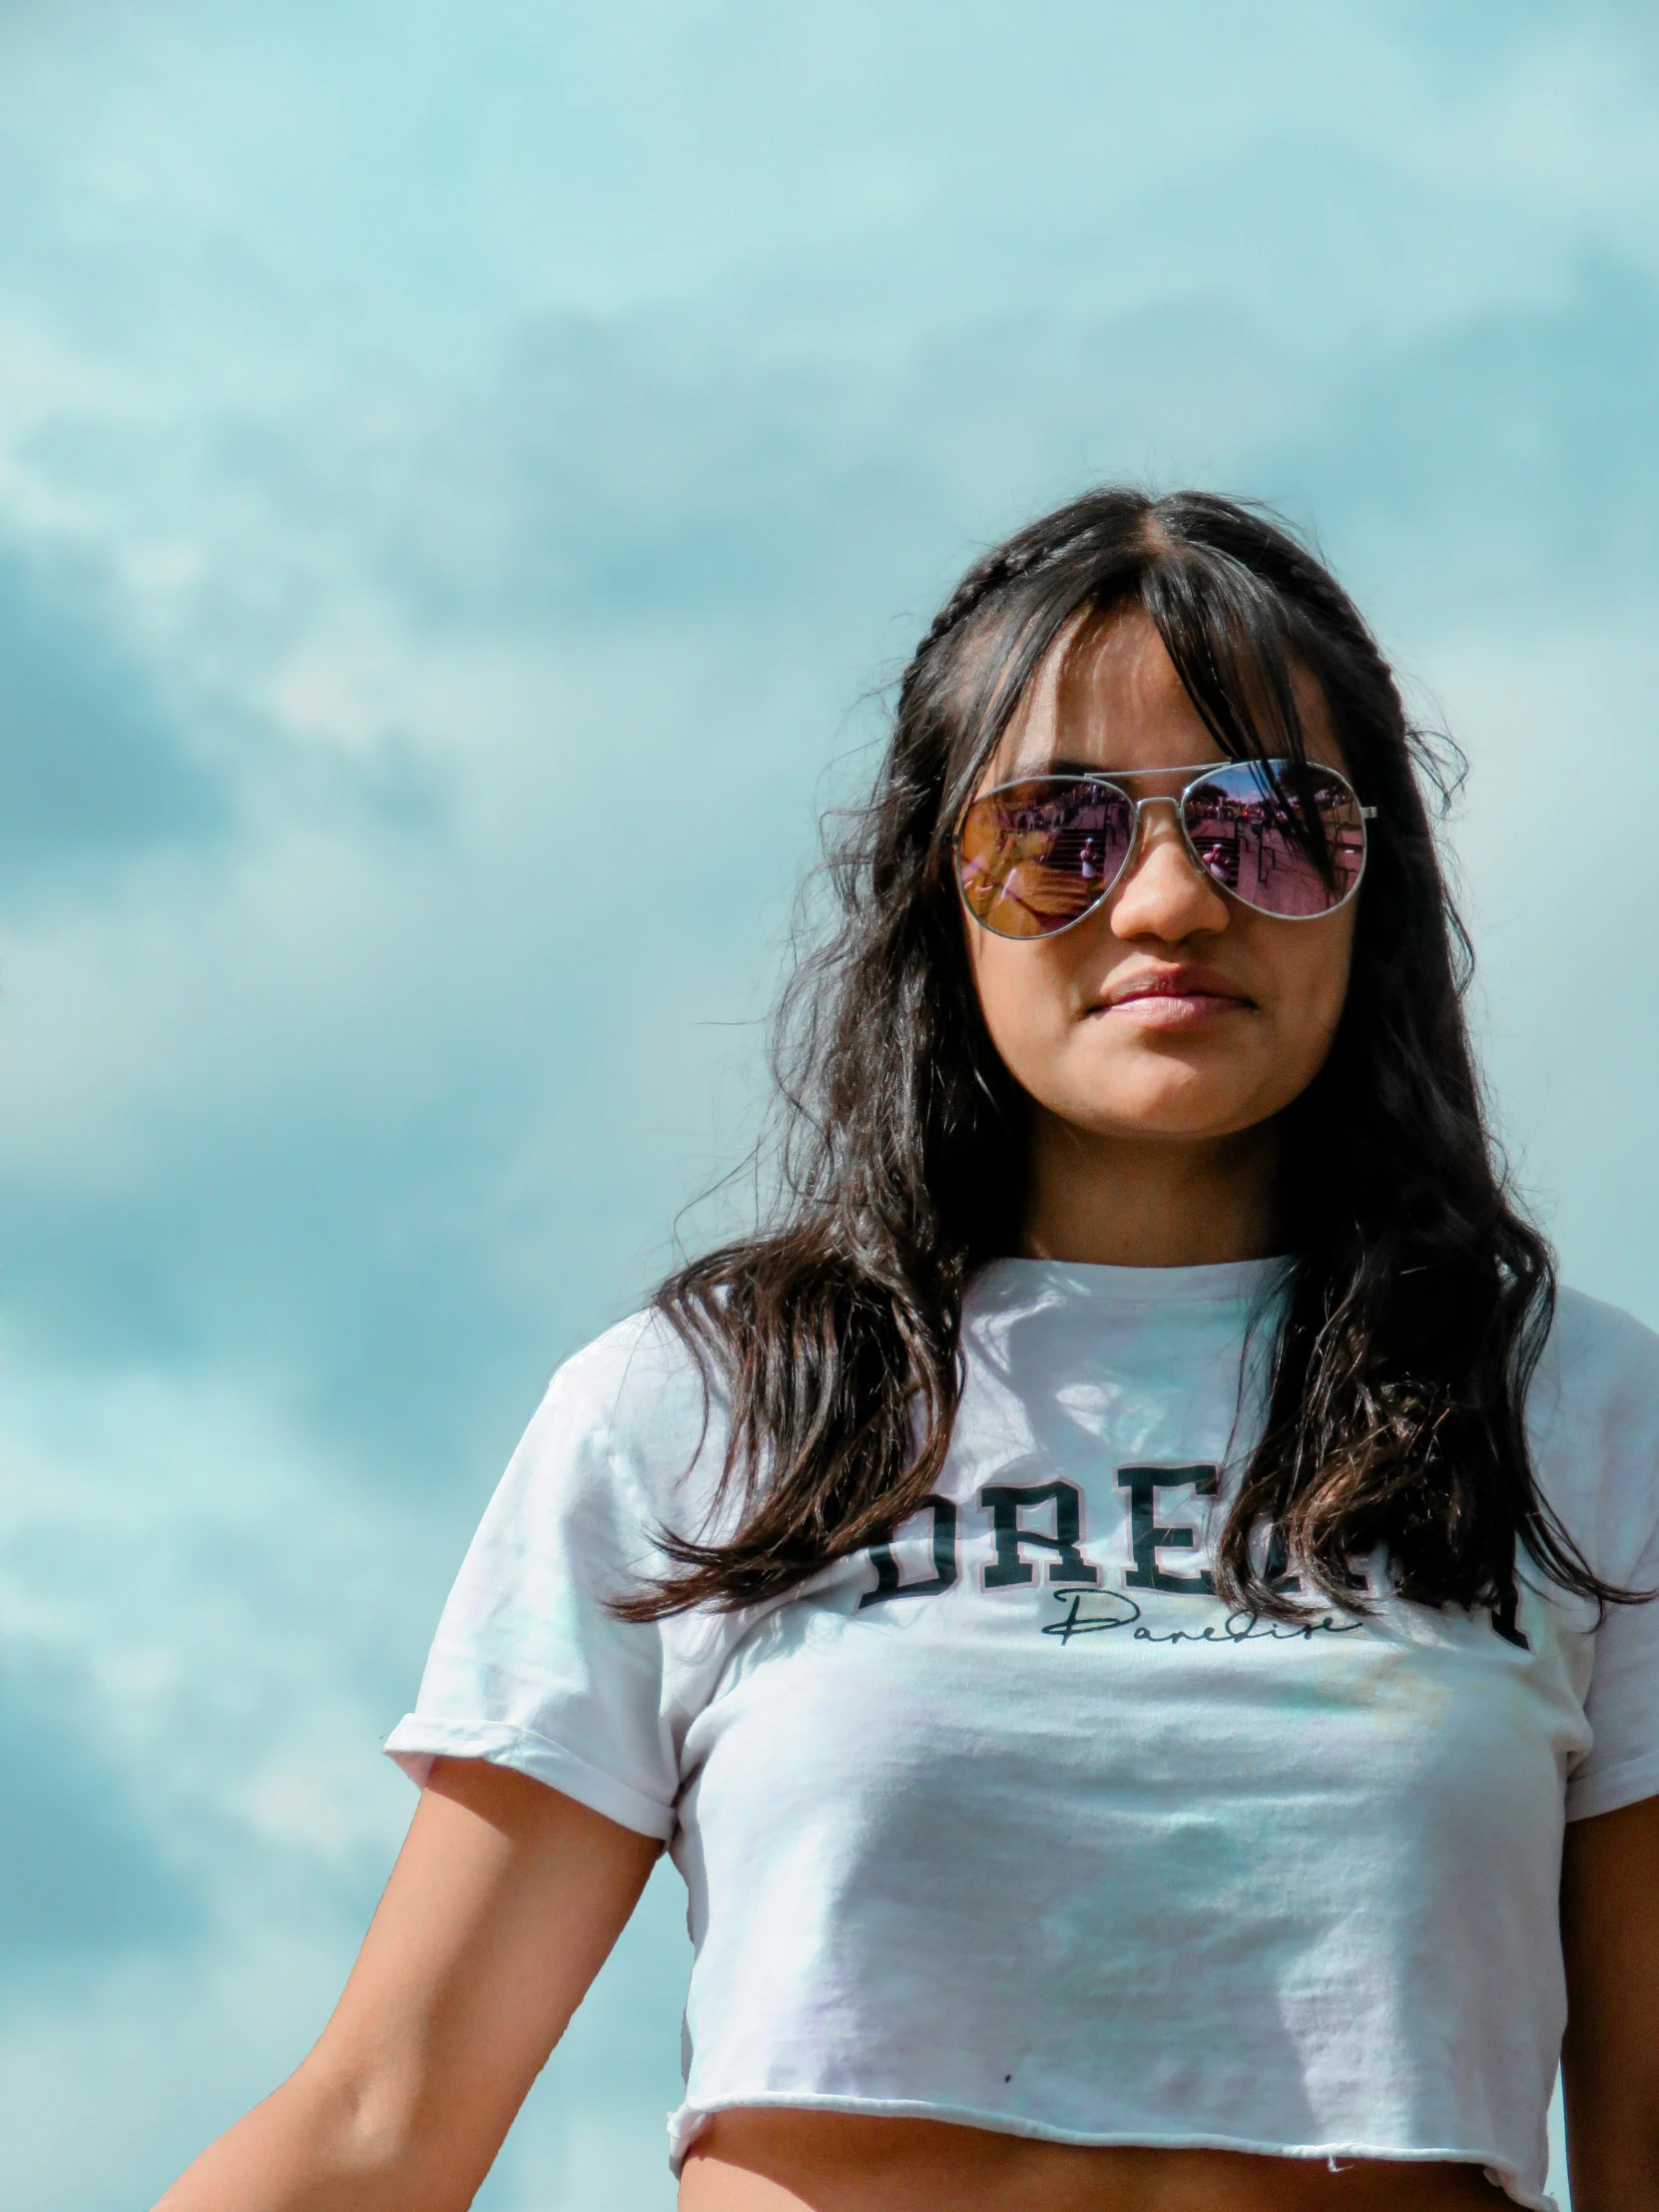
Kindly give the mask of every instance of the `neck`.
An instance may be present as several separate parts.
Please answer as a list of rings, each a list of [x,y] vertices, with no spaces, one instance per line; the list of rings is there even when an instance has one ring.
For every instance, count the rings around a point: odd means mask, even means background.
[[[1276,1252],[1278,1141],[1273,1123],[1214,1140],[1152,1139],[1101,1135],[1077,1129],[1038,1109],[1031,1130],[1031,1180],[1021,1246],[1025,1257],[1137,1267],[1193,1266],[1270,1257]]]

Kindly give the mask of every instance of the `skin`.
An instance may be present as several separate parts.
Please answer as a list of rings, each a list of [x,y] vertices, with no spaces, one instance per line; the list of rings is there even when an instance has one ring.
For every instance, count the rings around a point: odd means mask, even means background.
[[[1033,1101],[1032,1170],[1024,1246],[1029,1255],[1144,1266],[1200,1264],[1275,1251],[1276,1118],[1314,1076],[1328,1051],[1347,987],[1353,913],[1279,924],[1230,901],[1191,864],[1167,808],[1152,808],[1128,871],[1103,906],[1062,936],[1037,943],[994,940],[968,923],[968,946],[992,1039]],[[439,1760],[333,2019],[290,2079],[219,2139],[163,2198],[156,2212],[463,2212],[486,2173],[515,2112],[634,1908],[660,1847],[525,1777],[477,1762]],[[941,2123],[777,2110],[718,2114],[686,2162],[681,2212],[1443,2212],[1509,2202],[1470,2166],[1359,2161],[1334,2174],[1324,2163],[1202,2151],[1068,2148]],[[1574,2212],[1659,2212],[1659,1798],[1567,1828],[1560,1912],[1570,2015],[1563,2057]],[[1154,771],[1209,760],[1216,753],[1145,621],[1123,618],[1054,658],[987,773],[988,783],[1063,759]],[[1302,694],[1316,756],[1341,766],[1316,691]],[[1149,983],[1184,985],[1155,1003],[1135,995]],[[1135,791],[1175,791],[1183,779],[1153,776]]]
[[[964,920],[968,954],[989,1034],[1000,1056],[1033,1103],[1026,1251],[1034,1256],[1139,1266],[1198,1264],[1267,1255],[1276,1250],[1277,1115],[1308,1086],[1327,1057],[1347,995],[1356,902],[1317,920],[1287,921],[1258,913],[1232,899],[1193,862],[1170,803],[1143,807],[1139,844],[1106,902],[1070,928],[1048,939],[1010,940]],[[1191,776],[1170,772],[1222,759],[1149,622],[1140,615],[1115,619],[1050,654],[981,780],[981,789],[1062,768],[1129,770],[1132,797],[1172,801]],[[1313,756],[1343,767],[1316,687],[1300,685]]]

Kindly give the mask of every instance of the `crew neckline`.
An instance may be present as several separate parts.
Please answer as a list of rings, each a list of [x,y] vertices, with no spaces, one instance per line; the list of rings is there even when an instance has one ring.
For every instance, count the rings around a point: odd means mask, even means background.
[[[1047,1291],[1099,1305],[1154,1307],[1249,1304],[1282,1287],[1294,1263],[1294,1255],[1280,1255],[1255,1260],[1176,1267],[1129,1266],[1009,1256],[987,1262],[973,1277],[968,1293],[977,1303]]]

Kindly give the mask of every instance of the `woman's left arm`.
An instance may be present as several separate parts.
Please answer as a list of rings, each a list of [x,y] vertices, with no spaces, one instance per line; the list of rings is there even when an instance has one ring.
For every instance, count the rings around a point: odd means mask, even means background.
[[[1659,1797],[1567,1824],[1560,1907],[1569,2006],[1562,2060],[1573,2212],[1659,2212]]]

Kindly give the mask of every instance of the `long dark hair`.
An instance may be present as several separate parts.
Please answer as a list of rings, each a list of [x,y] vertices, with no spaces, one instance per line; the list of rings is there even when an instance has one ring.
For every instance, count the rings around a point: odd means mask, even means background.
[[[1603,1603],[1629,1595],[1598,1579],[1539,1491],[1529,1460],[1523,1402],[1554,1312],[1553,1258],[1498,1168],[1462,1013],[1470,947],[1443,880],[1422,786],[1446,788],[1370,630],[1332,574],[1265,510],[1209,494],[1095,490],[1023,529],[972,567],[922,639],[899,684],[891,739],[868,804],[847,817],[827,861],[839,923],[797,967],[778,1014],[773,1060],[783,1114],[780,1201],[769,1225],[677,1270],[655,1298],[726,1404],[725,1535],[665,1531],[666,1571],[617,1610],[635,1619],[763,1602],[891,1532],[934,1486],[961,1391],[960,1320],[965,1287],[982,1262],[1017,1251],[1025,1196],[1024,1099],[989,1042],[968,968],[949,849],[953,825],[1040,662],[1077,620],[1138,608],[1153,622],[1195,707],[1228,757],[1306,759],[1292,671],[1315,678],[1361,801],[1377,810],[1345,1011],[1327,1065],[1289,1112],[1284,1208],[1294,1270],[1275,1338],[1266,1420],[1216,1549],[1216,1585],[1233,1604],[1261,1616],[1297,1618],[1289,1565],[1329,1600],[1364,1611],[1351,1562],[1385,1544],[1396,1591],[1421,1604],[1485,1608],[1513,1636],[1518,1548],[1557,1584]]]

